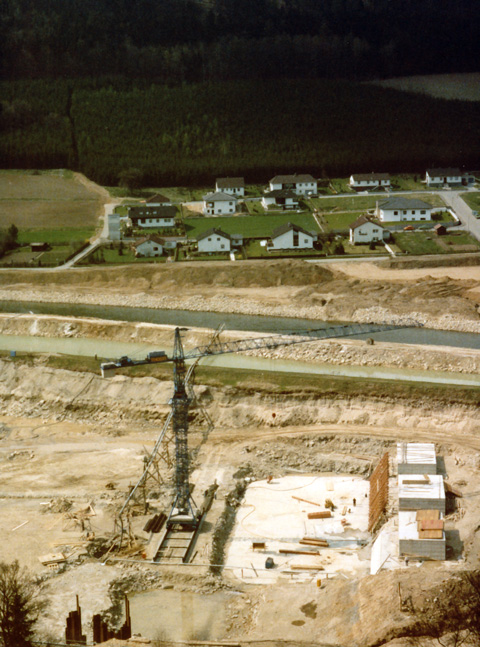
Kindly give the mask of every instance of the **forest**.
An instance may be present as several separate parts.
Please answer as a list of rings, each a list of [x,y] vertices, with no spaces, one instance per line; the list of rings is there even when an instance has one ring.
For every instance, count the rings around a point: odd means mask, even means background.
[[[0,82],[0,91],[5,107],[0,117],[0,168],[68,168],[81,171],[101,184],[116,185],[122,172],[132,168],[140,170],[142,184],[153,186],[210,186],[216,177],[224,175],[244,176],[248,183],[266,183],[276,173],[307,172],[319,177],[345,177],[354,172],[413,172],[423,174],[426,167],[455,165],[465,169],[479,169],[478,146],[480,139],[480,104],[436,99],[348,81],[309,80],[234,81],[173,86],[124,80],[85,79],[81,80],[25,80]]]
[[[261,80],[283,78],[340,78],[359,79],[429,73],[477,71],[480,58],[480,14],[476,0],[123,0],[3,0],[0,4],[0,77],[5,79],[34,78],[79,78],[108,75],[170,83],[248,79]]]

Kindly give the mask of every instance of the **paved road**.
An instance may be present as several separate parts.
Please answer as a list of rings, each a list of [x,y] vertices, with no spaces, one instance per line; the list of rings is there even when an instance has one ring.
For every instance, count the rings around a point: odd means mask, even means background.
[[[445,203],[453,209],[460,220],[465,229],[471,233],[476,238],[480,241],[480,220],[473,215],[472,210],[461,197],[459,191],[441,191],[440,194]]]

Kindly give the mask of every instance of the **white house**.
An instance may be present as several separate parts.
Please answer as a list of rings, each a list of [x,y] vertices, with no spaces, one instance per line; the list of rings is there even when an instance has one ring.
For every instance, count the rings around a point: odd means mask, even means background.
[[[151,206],[146,204],[141,206],[133,206],[128,208],[128,215],[132,228],[170,228],[175,226],[176,207],[172,206]]]
[[[350,176],[349,184],[352,189],[357,190],[366,190],[378,188],[379,189],[388,189],[391,187],[390,176],[386,173],[371,173],[369,174],[355,174]]]
[[[145,200],[145,204],[150,207],[171,206],[172,204],[170,199],[160,194],[156,194]]]
[[[244,177],[236,177],[230,178],[217,178],[215,188],[216,192],[221,192],[242,197],[244,196],[245,188]]]
[[[350,242],[353,244],[383,241],[384,228],[380,224],[369,219],[366,215],[362,215],[350,225]]]
[[[284,210],[289,209],[294,209],[298,207],[298,200],[296,194],[289,190],[285,190],[277,189],[264,194],[261,201],[262,206],[266,209],[277,207]]]
[[[230,235],[216,228],[212,228],[197,236],[198,251],[204,253],[209,253],[230,252],[231,248],[231,239]]]
[[[135,241],[132,246],[134,250],[136,256],[141,257],[153,257],[162,256],[163,252],[164,243],[163,239],[155,235],[150,235]]]
[[[303,249],[312,248],[317,238],[316,234],[307,231],[298,225],[289,222],[273,230],[271,238],[271,244],[268,249]]]
[[[441,186],[454,184],[462,184],[462,180],[463,176],[461,172],[458,168],[441,168],[437,169],[428,169],[426,172],[426,184],[429,186]]]
[[[290,190],[299,195],[308,195],[317,194],[317,181],[310,174],[295,174],[293,175],[280,175],[276,176],[270,180],[269,185],[270,191],[281,190]]]
[[[424,201],[416,199],[409,199],[401,197],[396,197],[377,204],[376,213],[378,219],[382,222],[420,221],[427,221],[431,219],[432,206]]]
[[[232,214],[235,213],[237,200],[236,196],[223,192],[207,193],[203,198],[204,202],[203,209],[203,213],[207,215]]]

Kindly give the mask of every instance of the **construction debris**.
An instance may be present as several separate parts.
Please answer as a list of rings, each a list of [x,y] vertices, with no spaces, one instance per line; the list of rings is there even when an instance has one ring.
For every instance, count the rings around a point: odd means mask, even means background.
[[[330,510],[326,510],[324,511],[323,511],[308,513],[308,519],[321,519],[328,518],[332,517],[332,514]]]

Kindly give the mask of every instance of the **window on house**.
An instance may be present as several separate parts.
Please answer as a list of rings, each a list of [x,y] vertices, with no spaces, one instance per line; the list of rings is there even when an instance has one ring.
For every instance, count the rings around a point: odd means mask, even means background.
[[[208,241],[211,242],[212,240],[211,236],[210,238],[209,236]]]
[[[426,210],[421,210],[420,213],[422,214],[426,214]]]
[[[398,215],[398,211],[394,211],[394,215]]]
[[[223,243],[221,246],[221,249],[224,249],[225,247],[225,246]]]
[[[403,214],[406,215],[407,214],[407,210],[403,210]]]
[[[294,247],[298,246],[299,242],[299,237],[297,232],[294,232],[293,235],[293,245]]]
[[[415,210],[412,210],[412,215],[414,215],[416,213]]]
[[[217,237],[217,242],[220,242],[221,238],[220,240],[220,237]]]

